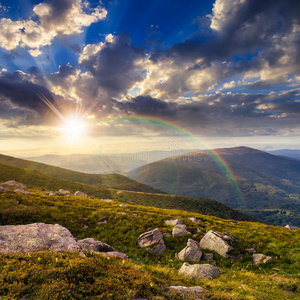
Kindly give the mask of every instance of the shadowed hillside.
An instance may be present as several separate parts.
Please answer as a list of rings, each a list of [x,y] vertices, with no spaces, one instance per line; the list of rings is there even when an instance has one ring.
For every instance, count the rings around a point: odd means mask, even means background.
[[[233,208],[243,209],[249,213],[266,220],[283,225],[290,222],[297,226],[300,226],[300,162],[276,156],[254,149],[243,147],[224,149],[217,149],[213,152],[224,161],[231,173],[225,173],[208,151],[198,151],[152,163],[136,169],[129,173],[130,177],[136,180],[169,193],[174,194],[205,198],[215,199]],[[242,195],[238,194],[231,181],[232,174]]]

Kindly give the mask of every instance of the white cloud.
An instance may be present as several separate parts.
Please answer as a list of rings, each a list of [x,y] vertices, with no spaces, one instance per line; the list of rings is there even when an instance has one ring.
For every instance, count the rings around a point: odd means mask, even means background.
[[[16,49],[18,46],[30,48],[29,53],[34,56],[38,56],[42,53],[40,49],[42,46],[50,45],[55,37],[61,38],[78,34],[82,32],[84,27],[88,27],[89,25],[105,18],[108,12],[103,8],[99,6],[92,10],[86,9],[81,0],[71,0],[63,9],[60,2],[55,2],[55,4],[40,3],[33,8],[33,18],[15,21],[5,18],[0,19],[0,46],[8,50]],[[34,20],[37,16],[38,21]]]

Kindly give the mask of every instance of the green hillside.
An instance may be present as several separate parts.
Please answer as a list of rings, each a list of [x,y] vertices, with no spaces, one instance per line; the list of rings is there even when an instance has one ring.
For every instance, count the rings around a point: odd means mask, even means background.
[[[20,168],[32,170],[51,176],[59,178],[83,183],[96,186],[116,189],[136,191],[152,193],[165,193],[156,189],[135,181],[125,176],[117,174],[107,174],[103,175],[97,174],[88,174],[74,171],[57,167],[51,166],[46,164],[30,161],[25,160],[3,155],[0,155],[0,163]]]
[[[10,193],[0,193],[0,225],[16,225],[36,222],[57,223],[68,228],[75,237],[79,239],[90,237],[100,240],[127,254],[129,258],[128,262],[118,259],[101,257],[90,253],[85,259],[77,254],[59,254],[48,251],[26,254],[9,254],[0,256],[0,299],[57,299],[61,300],[74,299],[150,299],[154,300],[195,299],[172,294],[168,287],[172,285],[191,286],[200,286],[210,291],[209,299],[250,299],[268,299],[272,300],[285,299],[299,299],[300,293],[299,277],[300,247],[300,230],[291,231],[285,228],[257,223],[226,220],[179,210],[169,210],[133,205],[120,208],[120,202],[113,201],[109,203],[96,199],[69,197],[55,197],[43,196],[43,192],[35,190],[33,195],[25,195]],[[158,227],[162,233],[170,233],[172,229],[164,221],[176,218],[182,219],[192,233],[194,240],[199,241],[210,229],[222,232],[226,231],[239,240],[238,249],[244,256],[240,261],[225,259],[214,252],[214,259],[221,272],[220,276],[212,280],[194,279],[180,275],[178,271],[183,262],[175,259],[175,253],[186,247],[187,237],[176,238],[163,236],[168,250],[162,255],[151,254],[137,246],[137,238],[144,232]],[[267,264],[261,264],[257,267],[253,265],[251,255],[244,249],[254,247],[256,251],[273,257],[273,261]],[[192,223],[187,217],[197,217],[200,223]],[[105,225],[99,226],[97,222],[107,220]]]
[[[0,164],[0,181],[4,182],[10,180],[15,180],[24,183],[30,188],[44,189],[49,190],[56,191],[60,189],[67,189],[73,193],[79,190],[91,196],[104,199],[114,199],[126,202],[130,204],[134,204],[159,207],[160,208],[181,209],[230,219],[256,221],[256,219],[245,214],[232,209],[216,201],[207,199],[197,199],[189,197],[168,195],[164,194],[157,194],[102,188],[95,186],[58,178],[43,174],[34,170],[17,168],[3,164]]]
[[[166,159],[146,165],[130,172],[128,177],[169,193],[194,197],[214,199],[236,209],[242,210],[258,218],[280,225],[292,224],[300,227],[300,161],[280,157],[257,150],[243,147],[224,149],[217,149],[212,152],[224,161],[231,174],[224,172],[224,166],[220,166],[208,151],[198,151],[187,154]],[[241,192],[239,195],[232,184],[231,177],[235,180]]]

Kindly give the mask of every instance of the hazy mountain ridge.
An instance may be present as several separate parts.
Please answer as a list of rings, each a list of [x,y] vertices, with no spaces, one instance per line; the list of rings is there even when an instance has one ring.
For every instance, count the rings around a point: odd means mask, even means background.
[[[243,200],[238,196],[226,174],[220,168],[211,156],[209,152],[203,151],[198,151],[170,158],[146,165],[128,173],[129,177],[169,193],[205,198],[211,198],[223,203],[233,208],[246,209],[249,214],[253,210],[278,209],[286,212],[273,215],[268,212],[268,216],[265,219],[282,225],[289,220],[293,221],[299,227],[300,217],[300,162],[269,154],[262,151],[245,147],[236,147],[238,148],[216,149],[213,151],[225,161],[234,175],[242,194]]]

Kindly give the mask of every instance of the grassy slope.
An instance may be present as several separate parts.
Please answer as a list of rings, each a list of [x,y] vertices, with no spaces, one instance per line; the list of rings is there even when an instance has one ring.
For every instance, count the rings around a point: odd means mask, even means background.
[[[61,189],[65,189],[69,190],[73,193],[78,190],[86,193],[90,196],[105,199],[118,199],[127,203],[136,204],[159,207],[162,208],[172,208],[183,209],[200,213],[212,215],[224,218],[229,218],[239,220],[248,220],[255,221],[254,218],[234,210],[224,205],[213,200],[203,199],[196,199],[187,197],[137,192],[103,188],[53,177],[28,169],[22,169],[2,164],[0,164],[0,182],[14,179],[25,184],[30,188],[46,189],[55,191]]]
[[[107,203],[96,199],[78,198],[46,197],[37,191],[37,195],[0,194],[0,225],[15,224],[25,224],[34,222],[57,223],[67,227],[78,239],[92,237],[107,243],[128,255],[131,261],[127,262],[116,259],[105,259],[90,254],[86,259],[74,254],[61,255],[49,252],[43,252],[27,255],[0,255],[0,298],[5,299],[19,299],[23,297],[27,299],[131,299],[140,297],[159,300],[162,295],[167,299],[182,299],[182,297],[172,298],[166,287],[170,285],[201,286],[211,291],[211,299],[299,299],[300,293],[299,279],[300,245],[300,231],[290,231],[281,227],[270,226],[258,223],[230,221],[178,210],[166,210],[148,207],[130,205],[126,208],[120,207],[118,202]],[[215,254],[217,265],[221,271],[221,276],[213,280],[183,278],[177,273],[182,263],[174,258],[174,254],[186,246],[187,237],[176,238],[164,237],[168,250],[161,256],[152,255],[137,246],[137,237],[146,230],[158,228],[163,232],[171,232],[171,227],[165,225],[163,221],[180,217],[194,235],[194,239],[198,241],[209,229],[228,232],[239,240],[239,250],[246,256],[239,262],[227,260]],[[245,249],[254,246],[257,251],[275,257],[271,263],[257,267],[252,264],[251,256],[246,254]],[[197,224],[192,223],[187,217],[197,217],[202,221]],[[107,224],[100,227],[98,221],[107,220]],[[201,232],[196,232],[198,226]],[[137,213],[138,217],[132,216]],[[84,229],[85,224],[88,228]]]
[[[61,168],[48,165],[41,163],[29,161],[8,156],[0,155],[0,163],[20,168],[32,170],[37,171],[46,175],[69,180],[102,187],[124,190],[128,190],[144,192],[155,193],[165,193],[156,189],[135,181],[125,176],[117,174],[100,175],[98,174],[88,174],[69,170]]]

